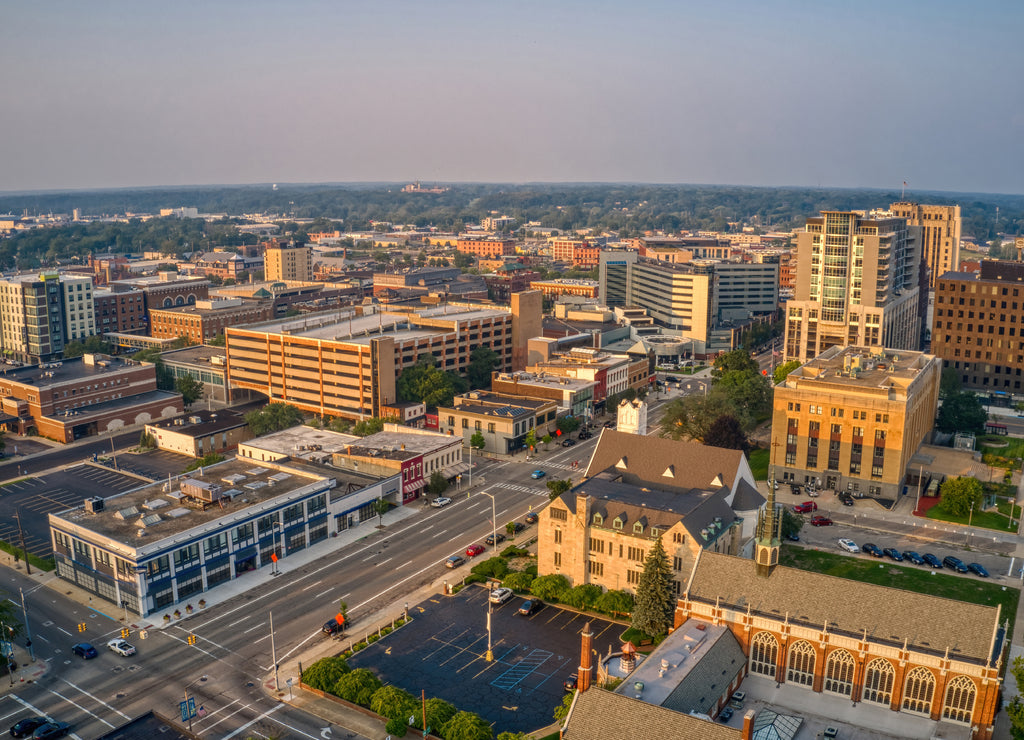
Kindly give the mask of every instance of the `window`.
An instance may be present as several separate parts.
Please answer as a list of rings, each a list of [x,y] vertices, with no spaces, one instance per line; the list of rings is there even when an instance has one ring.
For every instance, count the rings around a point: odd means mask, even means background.
[[[683,568],[683,559],[680,557],[673,557],[673,569],[676,571],[681,571]]]
[[[869,663],[866,669],[862,701],[888,706],[891,702],[895,671],[891,663],[887,660],[879,658]]]
[[[622,519],[617,517],[612,523],[613,529],[620,530],[623,528],[623,523]]]
[[[554,540],[555,544],[562,544],[562,529],[555,529],[554,534]]]
[[[949,683],[946,692],[946,697],[943,710],[943,718],[962,723],[969,723],[972,715],[977,690],[973,681],[966,676],[958,676]]]
[[[641,522],[636,522],[633,526],[633,534],[643,534],[644,526]]]
[[[302,520],[303,516],[303,504],[300,502],[284,509],[284,522],[286,526]]]
[[[155,579],[168,574],[170,569],[169,566],[169,557],[165,555],[150,561],[146,564],[147,575],[149,579]]]
[[[551,519],[559,521],[567,521],[567,512],[565,509],[557,508],[550,508],[549,511],[549,515]]]
[[[204,553],[207,558],[227,551],[228,546],[226,533],[220,533],[208,538],[204,542]]]
[[[852,691],[855,662],[852,656],[848,651],[840,649],[832,652],[827,659],[826,664],[824,691],[845,696],[851,696]]]
[[[174,563],[176,570],[189,567],[194,566],[199,564],[199,548],[198,544],[192,544],[175,551],[174,556]]]
[[[561,567],[561,552],[553,552],[554,567]]]
[[[593,526],[603,526],[603,516],[599,513],[595,512],[593,516]]]
[[[604,554],[604,541],[602,540],[591,538],[590,541],[590,552]]]
[[[673,543],[677,544],[681,544],[685,543],[685,535],[680,532],[673,532]]]
[[[630,560],[641,562],[644,560],[644,553],[643,549],[635,547],[628,547],[627,552],[627,558]]]
[[[814,670],[816,659],[815,649],[804,639],[791,646],[789,653],[789,661],[787,671],[787,682],[812,687],[814,679]]]
[[[639,583],[640,577],[640,573],[636,571],[628,570],[626,576],[627,574],[627,584],[635,585],[635,584]]]
[[[466,418],[462,418],[461,423],[462,428],[464,429],[468,429],[468,421],[470,421]]]
[[[935,678],[929,669],[920,666],[913,669],[908,673],[905,685],[903,703],[903,709],[911,712],[929,715],[935,687]]]
[[[776,674],[778,643],[775,637],[769,632],[759,632],[754,637],[751,643],[749,659],[749,672],[774,678]]]
[[[590,575],[595,576],[603,576],[603,563],[595,561],[588,561],[588,570]]]

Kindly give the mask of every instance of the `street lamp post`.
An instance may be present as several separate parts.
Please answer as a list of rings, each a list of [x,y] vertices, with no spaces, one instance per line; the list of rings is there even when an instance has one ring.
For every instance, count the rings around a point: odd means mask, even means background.
[[[23,589],[19,588],[23,613],[23,617],[26,631],[26,646],[29,651],[30,659],[34,663],[34,651],[32,643],[31,635]]]
[[[492,605],[489,595],[488,598],[487,624],[488,644],[485,659],[488,663],[493,661],[492,638],[491,618],[492,612]],[[496,528],[496,506],[494,494],[482,491],[480,493],[490,498],[492,503],[492,542],[494,547],[497,547]]]
[[[197,683],[207,681],[207,675],[202,675],[202,676],[188,684],[184,688],[184,696],[186,708],[186,713],[188,714],[189,728],[189,732],[192,733],[192,717],[193,715],[188,706],[189,698],[188,689]]]

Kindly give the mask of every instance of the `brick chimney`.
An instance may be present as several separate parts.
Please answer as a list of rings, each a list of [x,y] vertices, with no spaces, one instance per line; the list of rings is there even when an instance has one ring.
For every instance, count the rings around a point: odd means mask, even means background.
[[[579,691],[584,692],[589,688],[591,683],[592,663],[592,641],[594,634],[591,628],[591,623],[588,620],[581,635],[581,653],[580,662],[578,670],[578,679],[577,684]]]
[[[742,740],[752,740],[753,734],[755,713],[753,709],[748,709],[744,715],[743,720],[743,724],[741,732],[741,736]]]

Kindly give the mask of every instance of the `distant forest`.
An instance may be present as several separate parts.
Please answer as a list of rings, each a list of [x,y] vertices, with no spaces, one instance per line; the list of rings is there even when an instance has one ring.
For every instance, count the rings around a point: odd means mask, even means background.
[[[140,189],[0,194],[0,213],[23,214],[71,213],[77,207],[85,217],[159,212],[160,208],[197,207],[201,213],[270,213],[285,222],[293,218],[316,218],[326,225],[340,221],[346,230],[366,230],[377,220],[455,232],[492,214],[515,217],[519,225],[529,222],[563,230],[582,228],[613,231],[626,238],[651,230],[670,232],[693,229],[730,231],[730,224],[752,225],[765,230],[793,228],[823,209],[867,209],[886,206],[900,199],[900,191],[679,185],[591,184],[451,184],[447,193],[401,193],[401,184],[297,185],[282,184],[275,191],[270,185]],[[0,242],[0,268],[16,263],[27,268],[102,251],[133,252],[156,248],[166,253],[243,243],[229,218],[209,225],[200,220],[161,220],[140,224],[76,224],[64,228],[24,233]],[[928,204],[960,204],[965,235],[987,243],[999,233],[1024,235],[1024,196],[910,192],[905,199]]]

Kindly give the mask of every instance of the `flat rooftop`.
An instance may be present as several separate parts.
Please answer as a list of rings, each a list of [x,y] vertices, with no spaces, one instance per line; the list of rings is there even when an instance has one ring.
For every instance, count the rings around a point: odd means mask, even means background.
[[[166,430],[194,437],[203,437],[217,432],[240,427],[246,424],[243,414],[229,409],[224,409],[217,411],[202,410],[189,413],[184,416],[173,419],[166,419],[151,423],[148,426]]]
[[[522,386],[554,387],[569,390],[581,390],[596,385],[596,381],[592,381],[557,375],[549,375],[545,374],[520,372],[521,373],[501,373],[495,379],[505,382],[516,382]]]
[[[226,348],[207,345],[196,345],[185,348],[165,352],[161,354],[161,358],[164,363],[170,362],[194,365],[200,365],[205,368],[211,365],[211,359],[215,357],[226,358]],[[216,367],[223,371],[225,367],[221,365]]]
[[[276,454],[307,459],[311,446],[320,448],[312,451],[330,458],[330,454],[343,451],[349,446],[362,440],[356,436],[300,425],[244,442],[245,447],[263,450]]]
[[[57,385],[62,383],[113,374],[129,367],[138,366],[142,363],[128,359],[123,359],[104,355],[98,361],[104,364],[89,364],[81,357],[56,362],[44,363],[43,367],[36,365],[28,365],[15,368],[6,365],[0,366],[0,378],[15,382],[42,388]]]
[[[818,384],[841,385],[866,389],[888,389],[891,384],[906,386],[936,358],[922,352],[902,350],[880,350],[862,347],[833,347],[791,372],[784,385],[793,388],[812,388]]]
[[[156,482],[105,499],[104,510],[96,514],[86,513],[84,505],[50,516],[80,526],[133,548],[139,547],[221,519],[233,519],[246,510],[271,501],[311,484],[328,480],[328,476],[297,468],[290,468],[285,472],[250,459],[235,458],[228,461],[194,471],[169,481]],[[198,481],[218,491],[222,497],[203,506],[181,494],[181,483],[187,480]],[[147,532],[143,538],[137,534],[140,530]]]
[[[425,454],[457,444],[461,447],[462,442],[461,437],[441,434],[403,432],[399,430],[392,431],[386,430],[360,439],[358,444],[352,444],[352,453],[357,454],[364,454],[370,451],[382,451],[387,455],[395,455],[416,456]]]

